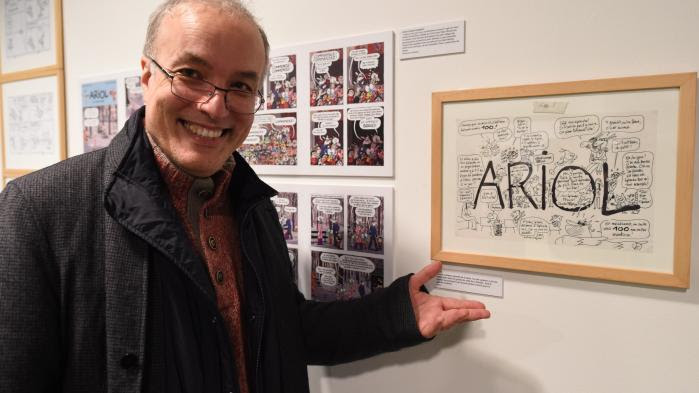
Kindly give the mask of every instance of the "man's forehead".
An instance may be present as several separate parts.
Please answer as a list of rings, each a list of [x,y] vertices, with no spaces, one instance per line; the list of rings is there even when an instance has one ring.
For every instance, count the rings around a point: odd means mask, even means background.
[[[173,56],[172,61],[197,65],[207,68],[212,68],[227,57],[241,56],[237,58],[236,64],[247,63],[252,66],[258,59],[264,63],[265,57],[264,44],[256,24],[245,15],[229,10],[224,10],[208,4],[193,4],[188,2],[178,6],[166,15],[160,28],[156,39],[155,52],[164,50],[163,54]],[[250,70],[258,74],[257,65]]]

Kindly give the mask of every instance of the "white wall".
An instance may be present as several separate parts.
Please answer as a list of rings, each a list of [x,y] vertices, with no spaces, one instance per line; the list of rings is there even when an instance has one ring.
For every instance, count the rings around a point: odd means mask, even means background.
[[[494,0],[405,2],[400,0],[310,1],[258,1],[252,5],[268,32],[273,47],[459,19],[467,20],[467,54],[407,61],[395,63],[395,156],[396,276],[418,269],[429,260],[430,186],[430,97],[431,91],[693,71],[699,71],[699,0],[594,0],[571,2],[557,0],[503,1]],[[505,298],[472,297],[487,303],[494,317],[446,334],[423,346],[329,369],[313,368],[311,384],[315,393],[398,392],[695,392],[699,387],[699,213],[694,209],[691,289],[686,291],[481,269],[469,269],[505,277]],[[64,0],[65,47],[70,155],[82,152],[78,79],[83,76],[137,67],[147,16],[157,0],[84,1]],[[695,160],[695,183],[699,184],[699,160]],[[694,205],[699,207],[699,190],[694,197]]]

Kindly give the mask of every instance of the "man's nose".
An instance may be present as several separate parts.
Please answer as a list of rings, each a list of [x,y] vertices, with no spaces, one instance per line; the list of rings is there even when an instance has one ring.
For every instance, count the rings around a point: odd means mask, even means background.
[[[230,110],[228,110],[226,100],[226,93],[222,91],[216,90],[210,98],[205,102],[200,104],[199,109],[203,112],[207,114],[211,119],[218,119],[223,118],[230,115]]]

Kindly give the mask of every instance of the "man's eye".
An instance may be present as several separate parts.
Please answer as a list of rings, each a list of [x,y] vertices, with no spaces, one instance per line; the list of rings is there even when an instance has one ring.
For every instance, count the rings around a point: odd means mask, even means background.
[[[231,84],[231,88],[237,90],[248,92],[252,92],[253,90],[250,86],[244,83],[240,82],[235,82]]]
[[[183,69],[177,70],[176,73],[183,76],[192,78],[201,79],[201,75],[198,71],[191,69],[185,68]]]

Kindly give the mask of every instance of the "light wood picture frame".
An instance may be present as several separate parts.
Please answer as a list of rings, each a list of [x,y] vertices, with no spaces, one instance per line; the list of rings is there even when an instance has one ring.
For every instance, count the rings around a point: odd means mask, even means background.
[[[432,178],[431,257],[435,260],[469,265],[670,287],[689,288],[693,164],[696,127],[696,73],[671,74],[439,92],[432,94]]]
[[[0,5],[0,20],[2,20],[2,32],[0,32],[0,76],[16,79],[23,79],[35,76],[34,72],[62,69],[63,65],[63,49],[62,0],[4,0]]]

